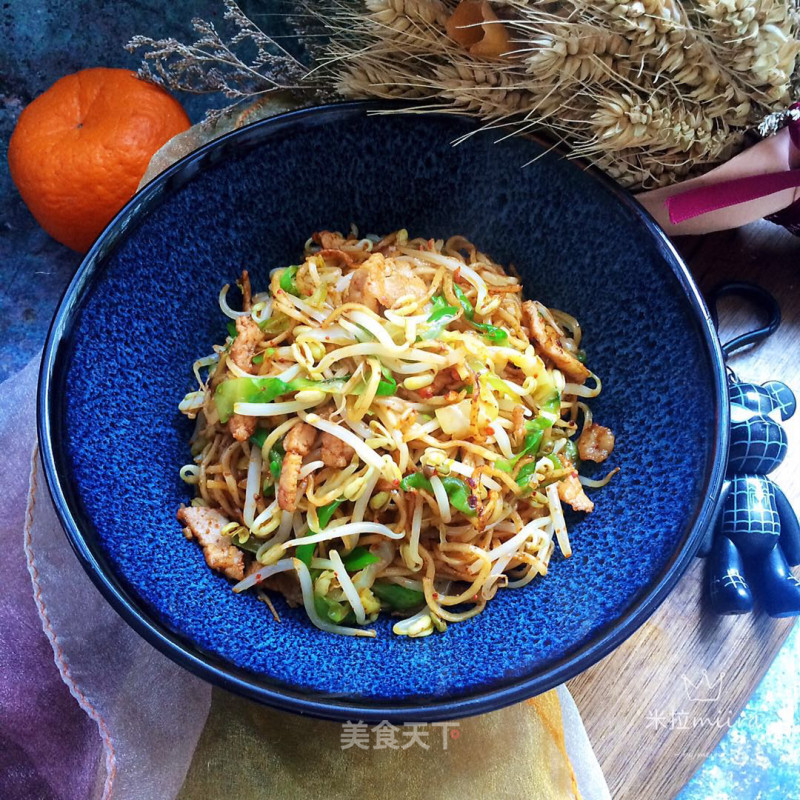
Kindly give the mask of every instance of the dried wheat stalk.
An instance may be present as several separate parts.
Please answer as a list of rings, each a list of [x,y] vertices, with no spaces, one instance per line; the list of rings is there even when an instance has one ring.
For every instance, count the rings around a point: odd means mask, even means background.
[[[507,28],[515,49],[497,59],[478,59],[446,35],[445,23],[458,3],[453,0],[340,0],[307,6],[321,16],[332,37],[321,70],[346,97],[423,98],[442,108],[466,112],[515,133],[542,127],[569,145],[571,152],[594,163],[626,185],[647,188],[664,185],[730,157],[740,145],[745,131],[755,126],[766,114],[786,107],[792,101],[799,45],[796,0],[551,0],[491,0],[493,10]]]

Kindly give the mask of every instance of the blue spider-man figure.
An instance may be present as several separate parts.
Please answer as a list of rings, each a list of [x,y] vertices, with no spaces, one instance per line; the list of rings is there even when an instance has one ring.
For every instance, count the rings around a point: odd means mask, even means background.
[[[730,386],[731,420],[731,445],[726,479],[723,489],[708,566],[708,586],[712,609],[721,615],[747,613],[753,609],[753,592],[771,617],[800,615],[800,582],[791,574],[790,565],[800,564],[800,524],[789,502],[779,487],[766,476],[780,465],[787,452],[787,437],[778,419],[787,420],[796,411],[796,400],[790,389],[779,381],[770,381],[762,386],[734,381]]]

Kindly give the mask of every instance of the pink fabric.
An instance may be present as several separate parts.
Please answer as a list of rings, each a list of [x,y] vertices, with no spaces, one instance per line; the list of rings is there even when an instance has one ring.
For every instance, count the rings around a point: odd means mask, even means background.
[[[101,764],[102,747],[95,724],[84,714],[71,696],[54,663],[51,647],[43,632],[34,599],[23,544],[31,455],[35,443],[34,410],[31,395],[36,382],[37,362],[32,362],[13,382],[9,381],[0,388],[0,444],[7,466],[3,474],[3,490],[0,494],[0,684],[0,797],[16,800],[73,800],[91,796]]]
[[[37,365],[32,363],[16,378],[0,386],[0,444],[6,457],[5,477],[13,483],[13,494],[3,497],[3,579],[12,576],[0,606],[0,628],[2,635],[0,690],[0,728],[4,757],[19,767],[0,773],[0,797],[22,800],[28,797],[88,800],[99,797],[115,800],[168,800],[178,795],[210,707],[210,687],[158,653],[127,626],[96,590],[76,560],[53,509],[34,450],[34,405]],[[30,779],[30,793],[18,790],[24,772]],[[27,581],[19,579],[26,560],[29,574]]]
[[[790,141],[788,171],[763,173],[700,186],[673,194],[663,199],[669,214],[669,221],[674,225],[716,211],[767,197],[786,190],[800,188],[800,172],[791,168],[800,148],[800,120],[790,120],[787,125]],[[782,210],[766,216],[767,219],[785,227],[793,233],[800,234],[800,201],[796,201]],[[794,103],[790,109],[800,109],[800,103]]]

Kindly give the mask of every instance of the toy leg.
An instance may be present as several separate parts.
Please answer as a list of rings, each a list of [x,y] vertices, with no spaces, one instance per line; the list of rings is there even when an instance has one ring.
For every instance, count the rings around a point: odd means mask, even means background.
[[[753,598],[744,576],[742,559],[735,545],[725,535],[717,535],[707,564],[709,593],[712,608],[716,614],[741,614],[750,612],[753,608]]]
[[[765,610],[771,617],[786,617],[800,615],[800,583],[792,574],[781,548],[777,546],[763,559],[759,560],[752,565],[752,572],[753,582],[758,584],[758,594]]]

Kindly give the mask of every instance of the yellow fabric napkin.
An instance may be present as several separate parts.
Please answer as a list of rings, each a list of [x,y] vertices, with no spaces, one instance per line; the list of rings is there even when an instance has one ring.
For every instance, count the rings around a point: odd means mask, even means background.
[[[577,783],[566,751],[560,701],[555,691],[502,710],[454,722],[398,726],[395,730],[309,719],[264,707],[215,689],[209,717],[178,800],[207,800],[226,797],[232,800],[368,800],[379,797],[384,800],[492,798],[498,800],[580,800]]]

